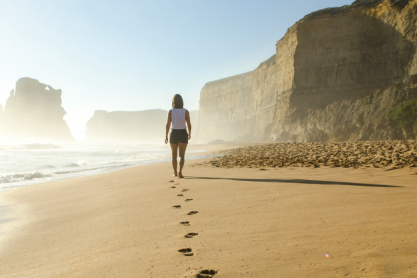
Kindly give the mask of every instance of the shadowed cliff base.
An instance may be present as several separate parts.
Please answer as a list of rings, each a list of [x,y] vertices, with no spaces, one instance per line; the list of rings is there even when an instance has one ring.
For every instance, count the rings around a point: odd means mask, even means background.
[[[379,0],[377,1],[355,1],[352,5],[322,10],[308,15],[291,27],[283,38],[276,44],[276,54],[261,64],[253,72],[207,83],[201,91],[200,110],[200,127],[198,131],[197,138],[205,142],[220,140],[244,142],[298,142],[376,140],[399,139],[417,139],[417,133],[398,132],[398,128],[390,124],[388,115],[393,108],[417,98],[417,34],[416,30],[417,12],[417,0],[401,1]]]
[[[41,83],[37,80],[25,77],[20,79],[16,82],[16,88],[12,90],[4,108],[4,112],[0,110],[0,134],[13,137],[24,138],[41,138],[54,139],[64,141],[73,141],[74,139],[66,123],[63,119],[66,113],[63,107],[61,106],[62,102],[61,98],[62,92],[60,89],[54,89],[52,86]]]

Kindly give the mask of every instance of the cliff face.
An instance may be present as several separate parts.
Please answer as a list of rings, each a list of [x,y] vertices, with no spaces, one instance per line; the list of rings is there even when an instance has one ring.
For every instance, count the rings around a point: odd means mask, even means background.
[[[165,136],[165,126],[166,124],[168,111],[164,110],[156,109],[155,110],[135,111],[130,112],[126,111],[121,111],[109,112],[101,110],[95,111],[94,115],[87,123],[86,136],[88,140],[109,141],[132,141],[148,143],[163,143]],[[198,119],[198,111],[190,111],[190,117],[192,121],[192,128],[196,127],[198,121],[192,118]]]
[[[0,131],[2,129],[3,121],[3,115],[4,111],[3,113],[3,108],[1,104],[0,105]]]
[[[231,77],[208,83],[201,91],[199,117],[198,121],[199,125],[196,136],[198,140],[210,141],[219,138],[217,135],[221,135],[221,139],[230,140],[248,134],[254,126],[251,98],[252,98],[251,90],[252,86],[252,71],[238,76]]]
[[[30,137],[41,138],[47,138],[68,141],[72,141],[74,139],[66,123],[63,118],[66,113],[64,109],[61,105],[62,103],[61,96],[62,92],[60,89],[56,90],[48,85],[41,83],[37,80],[29,78],[21,78],[16,83],[16,88],[10,92],[10,96],[7,100],[3,113],[3,123],[1,127],[1,133],[8,136],[26,138]]]
[[[237,91],[231,81],[220,86],[219,81],[207,83],[201,91],[199,138],[231,140],[236,138],[257,141],[336,141],[415,138],[416,134],[404,133],[390,123],[388,115],[393,108],[417,97],[417,0],[385,1],[355,1],[352,5],[339,8],[327,9],[310,14],[290,28],[284,37],[276,44],[276,55],[263,63],[254,71],[246,75],[233,77],[234,83],[244,83],[249,85],[243,90]],[[221,132],[215,132],[209,128],[217,123],[238,131],[235,136],[226,136]],[[229,117],[225,117],[227,110],[242,116],[240,123],[234,123]],[[243,98],[247,101],[245,107],[226,100]],[[207,115],[206,111],[209,106],[218,108]]]

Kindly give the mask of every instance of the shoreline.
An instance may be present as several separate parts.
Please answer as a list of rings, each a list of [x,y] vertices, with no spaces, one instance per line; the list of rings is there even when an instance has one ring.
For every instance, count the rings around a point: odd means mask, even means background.
[[[162,159],[151,159],[144,161],[139,161],[135,164],[127,165],[119,167],[109,168],[105,168],[87,169],[78,171],[74,171],[74,173],[69,175],[65,173],[45,178],[37,178],[30,180],[18,181],[12,182],[8,182],[2,183],[6,186],[0,188],[0,195],[4,192],[18,188],[37,185],[47,183],[89,176],[98,175],[106,173],[116,172],[125,169],[167,162],[171,160],[170,155],[167,155],[167,157]],[[186,159],[192,161],[192,160],[210,158],[220,153],[223,148],[215,147],[218,145],[211,145],[198,144],[194,145],[190,145],[188,149],[191,153],[187,155]],[[229,149],[235,147],[242,146],[239,144],[235,144],[235,146],[225,144],[223,145],[219,145]],[[168,145],[167,150],[170,150]],[[0,181],[0,185],[2,184]]]
[[[173,179],[169,162],[124,169],[118,171],[18,188],[1,193],[0,198],[9,202],[9,209],[14,212],[15,226],[0,250],[2,277],[95,277],[99,276],[148,277],[193,277],[205,270],[217,271],[214,278],[239,277],[349,277],[413,277],[417,275],[417,265],[414,260],[417,249],[417,205],[415,201],[417,194],[415,169],[399,169],[391,171],[369,168],[363,169],[322,167],[318,168],[291,167],[283,168],[220,168],[207,165],[209,159],[185,162],[185,179]],[[178,251],[188,248],[192,250],[184,254]],[[190,233],[199,234],[188,238],[184,236]],[[8,226],[13,223],[7,222],[2,226]],[[189,221],[189,226],[180,223]]]

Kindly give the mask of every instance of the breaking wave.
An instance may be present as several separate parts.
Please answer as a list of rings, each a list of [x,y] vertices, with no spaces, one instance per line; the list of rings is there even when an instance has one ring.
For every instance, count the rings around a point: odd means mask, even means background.
[[[98,174],[136,166],[171,160],[171,150],[166,145],[147,145],[143,144],[115,145],[99,145],[91,143],[75,143],[60,145],[54,143],[44,142],[8,142],[0,146],[0,155],[1,159],[0,168],[0,191],[22,186],[82,176]],[[190,156],[188,157],[190,160],[193,152],[196,159],[198,151],[189,151]]]
[[[53,176],[53,173],[41,171],[37,171],[30,173],[16,174],[1,176],[0,177],[0,182],[3,183],[18,182],[22,181],[26,181],[36,179],[47,178]]]

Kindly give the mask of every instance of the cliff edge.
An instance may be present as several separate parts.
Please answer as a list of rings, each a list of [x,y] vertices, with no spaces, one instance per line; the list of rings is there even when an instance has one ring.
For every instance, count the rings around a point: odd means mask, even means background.
[[[4,108],[4,112],[0,116],[2,123],[0,127],[0,133],[7,136],[23,138],[44,138],[55,139],[63,141],[73,141],[74,139],[66,123],[63,118],[66,113],[63,107],[61,106],[62,102],[61,98],[62,92],[59,88],[56,90],[49,85],[41,83],[37,80],[29,78],[21,78],[16,83],[16,88],[12,90]]]
[[[276,45],[276,53],[252,72],[205,84],[200,94],[200,123],[197,136],[200,141],[209,141],[217,139],[243,141],[291,141],[300,142],[323,141],[344,141],[398,139],[416,139],[417,129],[400,125],[390,117],[395,109],[417,98],[417,0],[357,0],[350,5],[338,8],[330,8],[315,12],[306,16],[289,29],[286,34]]]

